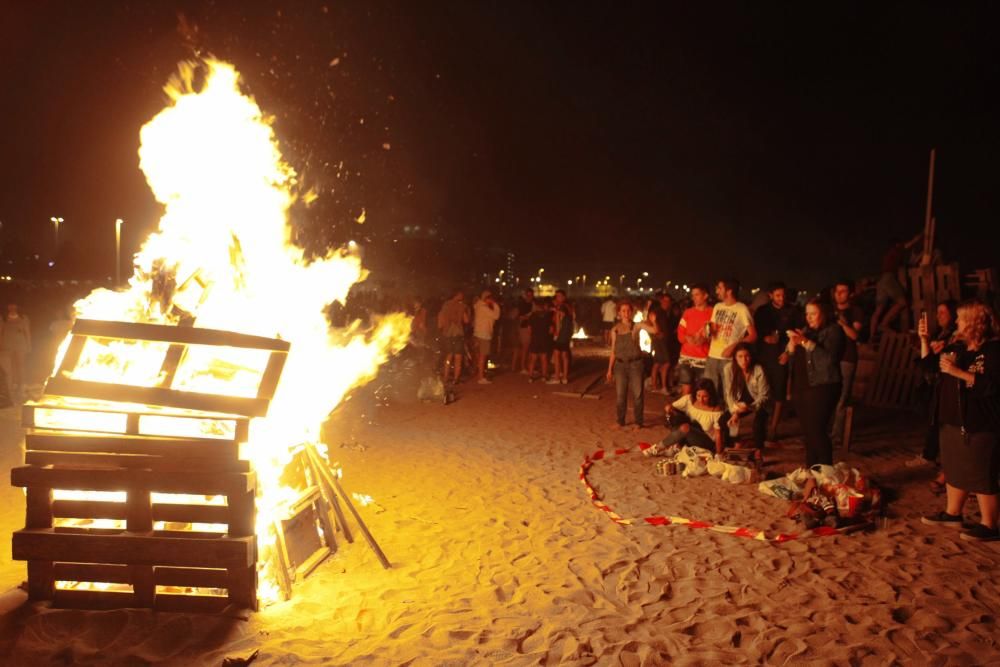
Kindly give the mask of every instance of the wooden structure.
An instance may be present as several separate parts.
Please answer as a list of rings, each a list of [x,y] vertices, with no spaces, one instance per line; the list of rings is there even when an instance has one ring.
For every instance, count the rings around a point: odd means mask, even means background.
[[[883,335],[878,348],[874,374],[866,383],[864,401],[869,406],[885,408],[902,408],[907,409],[915,407],[917,402],[917,391],[922,375],[917,365],[917,351],[911,334],[888,332]]]
[[[936,321],[933,315],[938,304],[951,299],[958,301],[961,296],[961,276],[958,263],[920,266],[900,269],[903,278],[901,284],[909,287],[912,322],[918,322],[922,311],[929,313],[928,322],[932,329],[936,328]]]
[[[26,528],[13,533],[13,559],[28,561],[28,597],[62,606],[93,608],[142,607],[173,611],[218,611],[230,605],[257,609],[257,548],[255,534],[255,474],[239,456],[239,443],[246,441],[250,417],[264,415],[278,382],[289,346],[287,342],[215,330],[128,323],[78,320],[57,374],[48,380],[43,398],[24,407],[26,438],[25,465],[11,470],[12,484],[26,489]],[[163,350],[154,386],[95,381],[79,375],[81,361],[94,358],[86,346],[111,342]],[[177,378],[218,375],[220,387],[236,372],[245,374],[254,369],[235,368],[231,362],[185,370],[185,363],[209,357],[190,353],[194,346],[260,351],[256,395],[236,396],[187,389]]]

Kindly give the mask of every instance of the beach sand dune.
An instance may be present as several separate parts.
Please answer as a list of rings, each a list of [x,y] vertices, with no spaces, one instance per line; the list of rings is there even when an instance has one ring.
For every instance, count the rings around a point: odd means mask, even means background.
[[[293,599],[242,619],[163,614],[134,610],[89,613],[24,604],[21,591],[7,592],[0,607],[0,664],[219,665],[226,656],[244,656],[260,648],[259,665],[789,664],[988,664],[1000,661],[994,628],[1000,596],[995,576],[1000,548],[959,541],[957,532],[923,526],[918,517],[940,507],[925,486],[930,473],[902,466],[920,445],[920,425],[914,416],[867,415],[848,460],[896,492],[888,525],[871,532],[773,544],[678,526],[617,525],[590,504],[577,474],[585,455],[660,439],[663,396],[648,396],[649,427],[636,433],[610,431],[614,406],[610,388],[599,386],[600,401],[558,396],[563,388],[527,383],[524,376],[507,374],[489,386],[461,385],[453,405],[396,401],[380,406],[362,391],[339,410],[326,429],[333,458],[343,464],[347,491],[371,494],[376,504],[359,509],[394,566],[385,571],[361,539],[345,545],[297,588]],[[656,475],[653,460],[631,453],[594,464],[589,478],[604,500],[623,516],[674,515],[771,531],[794,531],[785,503],[759,494],[754,486]],[[24,578],[23,564],[10,562],[9,535],[24,522],[20,491],[3,489],[1,585],[11,589]],[[772,471],[793,470],[804,456],[791,420],[787,446],[768,451]],[[17,414],[10,410],[2,421],[4,463],[19,463]]]

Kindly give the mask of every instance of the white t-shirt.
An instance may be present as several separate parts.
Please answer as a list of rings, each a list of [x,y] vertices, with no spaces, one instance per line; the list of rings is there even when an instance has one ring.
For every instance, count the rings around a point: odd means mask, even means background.
[[[692,399],[692,395],[684,395],[672,404],[674,408],[687,415],[693,421],[699,424],[706,434],[711,434],[714,430],[718,428],[718,423],[722,414],[722,410],[708,410],[696,406]]]
[[[617,305],[615,301],[610,299],[602,303],[601,310],[602,318],[603,322],[613,322],[616,320],[617,312]]]
[[[474,306],[474,321],[473,328],[474,336],[481,339],[488,340],[492,339],[494,323],[499,319],[501,313],[499,305],[495,303],[489,304],[482,300],[478,300]]]
[[[743,302],[737,302],[730,306],[720,302],[714,305],[711,321],[717,325],[717,331],[710,344],[709,357],[722,359],[724,350],[731,345],[743,339],[753,320],[748,307]]]

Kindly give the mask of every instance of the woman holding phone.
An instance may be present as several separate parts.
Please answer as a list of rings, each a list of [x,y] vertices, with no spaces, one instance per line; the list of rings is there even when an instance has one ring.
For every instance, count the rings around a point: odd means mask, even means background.
[[[839,400],[842,380],[839,362],[844,348],[844,334],[841,328],[828,317],[823,303],[814,298],[807,303],[805,311],[807,328],[788,331],[789,342],[786,349],[791,359],[792,397],[802,425],[806,447],[806,466],[833,463],[833,445],[827,430]]]

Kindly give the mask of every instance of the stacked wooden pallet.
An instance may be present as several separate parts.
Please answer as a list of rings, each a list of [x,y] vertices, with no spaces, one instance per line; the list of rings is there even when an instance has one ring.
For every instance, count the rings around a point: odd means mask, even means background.
[[[922,376],[917,364],[917,352],[912,336],[907,333],[897,333],[891,332],[883,335],[879,343],[875,366],[875,374],[866,382],[865,403],[870,406],[888,408],[914,408],[917,402],[917,392]]]
[[[80,320],[74,326],[71,342],[56,374],[48,381],[44,397],[25,406],[23,421],[27,428],[25,465],[12,470],[12,484],[26,489],[26,527],[13,535],[13,558],[28,561],[28,597],[62,606],[94,608],[139,607],[176,611],[218,611],[230,605],[257,609],[257,548],[255,534],[256,478],[247,461],[239,459],[239,446],[247,437],[250,417],[265,415],[288,350],[287,342],[214,330]],[[203,363],[206,356],[188,355],[190,346],[259,350],[264,355],[255,396],[235,396],[173,387],[177,377],[193,377],[187,358]],[[109,340],[131,344],[158,344],[163,353],[155,387],[82,379],[76,371],[82,360],[94,360],[88,345],[106,346]],[[193,370],[211,374],[211,367]]]

